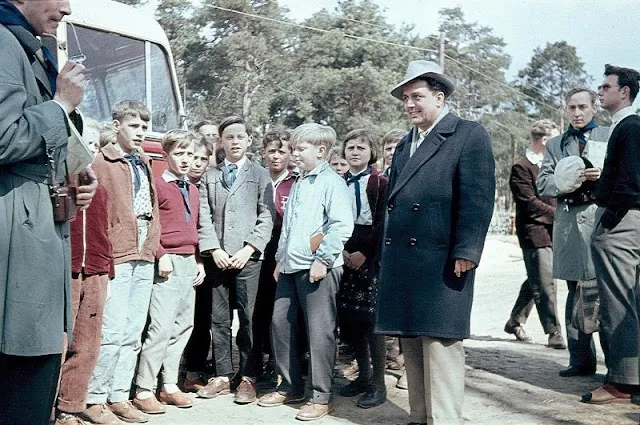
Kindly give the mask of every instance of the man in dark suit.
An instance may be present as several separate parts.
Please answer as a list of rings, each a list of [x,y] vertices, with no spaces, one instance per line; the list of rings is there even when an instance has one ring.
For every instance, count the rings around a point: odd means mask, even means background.
[[[462,119],[450,113],[445,101],[455,90],[455,83],[433,62],[418,60],[410,63],[404,80],[391,91],[392,95],[403,102],[407,116],[414,127],[397,146],[391,167],[388,191],[388,210],[381,256],[382,266],[376,332],[402,338],[409,389],[410,416],[412,423],[422,424],[438,422],[461,423],[464,388],[465,358],[462,340],[470,336],[470,319],[475,269],[478,265],[492,214],[495,188],[494,167],[490,136],[480,124]]]
[[[597,404],[630,402],[631,394],[640,394],[640,307],[639,303],[640,241],[640,119],[632,105],[639,91],[640,72],[632,69],[606,65],[604,83],[597,89],[601,104],[612,116],[606,157],[600,180],[595,192],[595,197],[598,208],[596,215],[596,227],[592,236],[591,248],[600,298],[600,334],[608,343],[606,361],[608,372],[605,384],[583,396],[582,401]]]
[[[524,157],[518,160],[512,167],[509,183],[516,205],[516,231],[523,255],[527,278],[523,283],[509,319],[504,328],[505,332],[514,334],[519,341],[530,341],[523,327],[535,303],[544,332],[549,335],[548,346],[553,348],[562,349],[566,348],[562,335],[556,307],[556,288],[552,273],[553,254],[552,249],[552,231],[556,202],[555,198],[541,197],[537,191],[536,182],[544,155],[546,142],[551,137],[559,134],[557,127],[551,120],[539,120],[533,124],[530,134],[530,144]]]

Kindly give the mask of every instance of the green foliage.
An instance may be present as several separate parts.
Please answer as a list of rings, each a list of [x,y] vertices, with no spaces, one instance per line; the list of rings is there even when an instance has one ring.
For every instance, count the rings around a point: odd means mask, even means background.
[[[532,101],[528,101],[534,116],[542,118],[550,118],[557,122],[563,122],[564,118],[563,106],[565,97],[568,91],[576,87],[588,87],[591,79],[584,69],[584,64],[578,55],[575,47],[570,45],[565,40],[553,43],[547,43],[544,49],[540,47],[536,48],[529,64],[518,73],[519,85],[523,92],[547,106],[543,106]]]
[[[466,20],[460,7],[440,10],[441,24],[430,36],[420,36],[409,26],[393,26],[373,0],[341,0],[334,10],[320,10],[300,25],[288,20],[287,9],[280,6],[276,0],[204,0],[198,3],[185,0],[160,0],[156,15],[167,32],[173,48],[182,90],[186,86],[186,110],[191,123],[204,118],[218,120],[230,114],[244,115],[257,130],[254,139],[258,142],[268,126],[281,125],[292,128],[304,122],[317,122],[331,125],[341,137],[354,128],[368,127],[379,139],[390,129],[410,127],[404,115],[402,103],[390,96],[389,92],[402,78],[409,61],[424,58],[437,61],[441,32],[445,40],[445,72],[457,81],[457,90],[449,101],[452,109],[464,118],[481,121],[492,133],[496,167],[498,208],[511,209],[508,177],[512,163],[521,156],[528,139],[532,107],[504,77],[512,59],[504,51],[506,43],[489,28]],[[554,88],[541,86],[540,90],[554,94]],[[260,144],[255,142],[251,148],[255,152]],[[527,80],[527,85],[541,82]],[[539,76],[547,72],[540,67]]]

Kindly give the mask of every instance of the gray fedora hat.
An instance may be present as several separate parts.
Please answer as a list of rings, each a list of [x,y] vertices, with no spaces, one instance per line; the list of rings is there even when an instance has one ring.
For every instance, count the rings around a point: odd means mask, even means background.
[[[395,86],[391,92],[392,96],[400,100],[403,100],[403,96],[402,89],[405,84],[421,76],[433,78],[435,80],[443,84],[446,88],[445,96],[448,97],[455,91],[455,84],[453,80],[444,74],[439,65],[432,61],[420,60],[410,61],[407,69],[404,80]]]

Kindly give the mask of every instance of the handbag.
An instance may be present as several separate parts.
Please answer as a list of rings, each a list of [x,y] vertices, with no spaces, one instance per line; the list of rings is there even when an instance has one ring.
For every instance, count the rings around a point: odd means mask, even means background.
[[[579,329],[586,334],[590,334],[599,331],[600,319],[599,309],[600,301],[596,278],[589,280],[579,280],[577,284],[576,293],[574,299],[572,314],[572,323],[575,328]]]

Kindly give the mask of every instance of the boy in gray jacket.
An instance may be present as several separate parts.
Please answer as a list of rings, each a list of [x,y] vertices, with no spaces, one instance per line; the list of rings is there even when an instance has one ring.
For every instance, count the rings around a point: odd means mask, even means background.
[[[276,367],[283,380],[277,391],[263,396],[258,404],[266,407],[298,402],[304,399],[304,385],[301,369],[301,358],[303,353],[297,352],[299,332],[297,319],[301,312],[308,337],[311,357],[311,369],[309,374],[313,396],[309,403],[302,407],[296,418],[302,420],[320,419],[331,411],[331,396],[332,374],[335,360],[336,296],[342,273],[344,244],[352,234],[354,221],[349,194],[345,181],[330,168],[326,158],[336,138],[335,131],[330,127],[317,124],[303,124],[294,130],[291,136],[294,157],[301,174],[292,189],[287,203],[282,231],[276,256],[277,265],[274,274],[278,283],[271,330]]]

